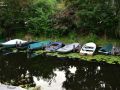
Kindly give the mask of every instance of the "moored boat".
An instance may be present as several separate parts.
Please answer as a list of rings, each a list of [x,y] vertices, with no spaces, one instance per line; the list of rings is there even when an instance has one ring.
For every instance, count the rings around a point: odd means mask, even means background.
[[[104,54],[112,54],[113,45],[112,44],[108,44],[104,46],[99,49],[98,52]]]
[[[70,52],[74,50],[81,45],[78,43],[73,43],[71,44],[65,45],[65,46],[57,50],[57,52],[64,53]]]
[[[31,50],[36,50],[44,48],[48,46],[51,42],[50,40],[45,40],[47,41],[36,42],[28,45],[28,49]]]
[[[48,51],[52,52],[57,50],[63,46],[64,44],[61,42],[54,42],[50,44],[44,49],[47,51]]]
[[[29,45],[29,44],[33,44],[37,42],[35,41],[29,41],[31,42],[26,42],[28,43],[22,45],[18,45],[17,44],[16,49],[21,50],[27,50]]]
[[[87,43],[83,45],[80,51],[80,55],[93,55],[96,49],[96,44],[92,42],[88,43]]]
[[[113,47],[112,54],[115,55],[120,55],[120,47]]]
[[[20,39],[12,39],[14,40],[10,40],[6,42],[0,44],[3,46],[6,47],[13,47],[17,45],[22,45],[27,43],[28,42]]]

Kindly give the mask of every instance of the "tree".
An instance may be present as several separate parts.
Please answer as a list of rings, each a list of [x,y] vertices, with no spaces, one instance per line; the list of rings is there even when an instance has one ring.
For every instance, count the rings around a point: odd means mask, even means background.
[[[51,28],[52,21],[51,17],[55,10],[55,8],[56,0],[47,0],[49,1],[43,0],[38,0],[37,2],[33,2],[35,3],[29,8],[31,9],[30,13],[30,17],[28,21],[28,26],[29,32],[35,35],[43,35],[48,36],[51,32],[52,34],[52,26]]]
[[[3,2],[4,6],[1,6],[0,11],[1,11],[0,16],[0,27],[5,29],[5,33],[7,33],[7,37],[8,36],[14,33],[14,31],[19,30],[25,29],[25,22],[27,19],[27,18],[29,15],[28,10],[29,12],[29,8],[31,1],[29,0],[8,0],[10,1],[6,0],[2,0],[1,2]]]
[[[117,12],[118,14],[119,9],[118,4],[117,6],[118,0],[65,0],[66,2],[66,9],[64,10],[58,15],[56,15],[62,17],[59,19],[58,17],[58,22],[60,23],[56,26],[62,25],[61,24],[66,27],[69,32],[74,31],[80,32],[78,33],[81,34],[86,34],[84,35],[91,33],[101,36],[113,37],[113,33],[116,38],[115,33],[119,31],[115,28],[118,26],[118,17],[119,19]]]

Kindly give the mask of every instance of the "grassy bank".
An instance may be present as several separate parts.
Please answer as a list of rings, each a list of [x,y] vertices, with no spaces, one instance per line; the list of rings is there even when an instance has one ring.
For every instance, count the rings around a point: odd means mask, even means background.
[[[60,41],[66,44],[68,43],[79,42],[80,44],[84,44],[89,42],[93,42],[96,43],[97,46],[101,46],[108,43],[111,43],[115,46],[120,46],[120,39],[118,38],[119,39],[107,38],[102,37],[104,38],[102,38],[97,36],[93,34],[85,35],[87,36],[81,35],[79,36],[72,33],[68,34],[70,35],[65,36],[57,37],[57,35],[53,37],[46,37],[42,35],[43,36],[34,36],[30,35],[32,36],[28,35],[28,36],[21,33],[20,33],[13,38],[20,38],[25,39],[26,37],[31,39],[34,40],[38,41],[47,40],[56,41]]]
[[[75,58],[81,59],[79,60],[91,61],[102,62],[100,61],[105,62],[111,64],[117,64],[115,63],[120,64],[120,56],[106,55],[101,55],[87,56],[82,56],[78,53],[80,52],[74,52],[63,54],[62,54],[55,52],[49,53],[51,52],[47,52],[43,50],[36,51],[37,55],[38,54],[46,53],[47,55],[61,57]]]
[[[98,38],[94,36],[92,37],[91,35],[89,36],[76,37],[71,35],[72,36],[65,37],[53,38],[39,37],[32,37],[32,40],[42,41],[43,40],[59,41],[60,41],[66,44],[68,43],[79,42],[81,44],[83,44],[89,42],[94,42],[98,45],[96,46],[101,46],[108,43],[111,43],[116,46],[120,46],[120,40],[118,39],[119,40],[113,39],[108,39]],[[111,64],[115,64],[116,62],[120,64],[120,56],[106,55],[101,55],[87,56],[80,56],[79,52],[77,53],[60,54],[60,53],[55,52],[53,53],[47,53],[48,55],[60,57],[64,57],[75,58],[80,58],[78,59],[89,61],[96,60],[97,62],[104,61]],[[39,54],[46,53],[46,51],[40,50],[39,51],[35,52]]]

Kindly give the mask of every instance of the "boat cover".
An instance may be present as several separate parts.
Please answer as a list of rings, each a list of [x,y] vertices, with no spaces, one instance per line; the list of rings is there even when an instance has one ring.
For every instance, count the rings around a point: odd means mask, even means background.
[[[45,47],[51,43],[51,41],[47,40],[48,41],[44,41],[33,43],[34,44],[29,44],[28,47],[30,50],[39,49],[43,48],[44,47]]]
[[[79,45],[79,43],[74,43],[66,45],[65,46],[57,50],[57,51],[62,53],[63,52],[64,53],[69,52],[78,47]]]
[[[62,47],[64,44],[61,42],[54,42],[50,44],[44,49],[47,51],[55,51]]]
[[[111,54],[111,53],[113,46],[112,44],[108,44],[106,45],[99,49],[101,50],[97,51],[104,54]]]

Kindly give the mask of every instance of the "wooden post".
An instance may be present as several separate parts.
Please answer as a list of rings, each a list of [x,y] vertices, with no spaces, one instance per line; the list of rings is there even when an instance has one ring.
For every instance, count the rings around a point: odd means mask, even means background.
[[[16,47],[18,47],[18,42],[16,40]]]
[[[19,46],[22,46],[22,42],[20,40]]]
[[[73,45],[73,52],[75,52],[75,45]]]
[[[77,52],[80,52],[80,45],[78,45],[77,50]]]
[[[115,55],[115,47],[113,45],[112,54]]]

